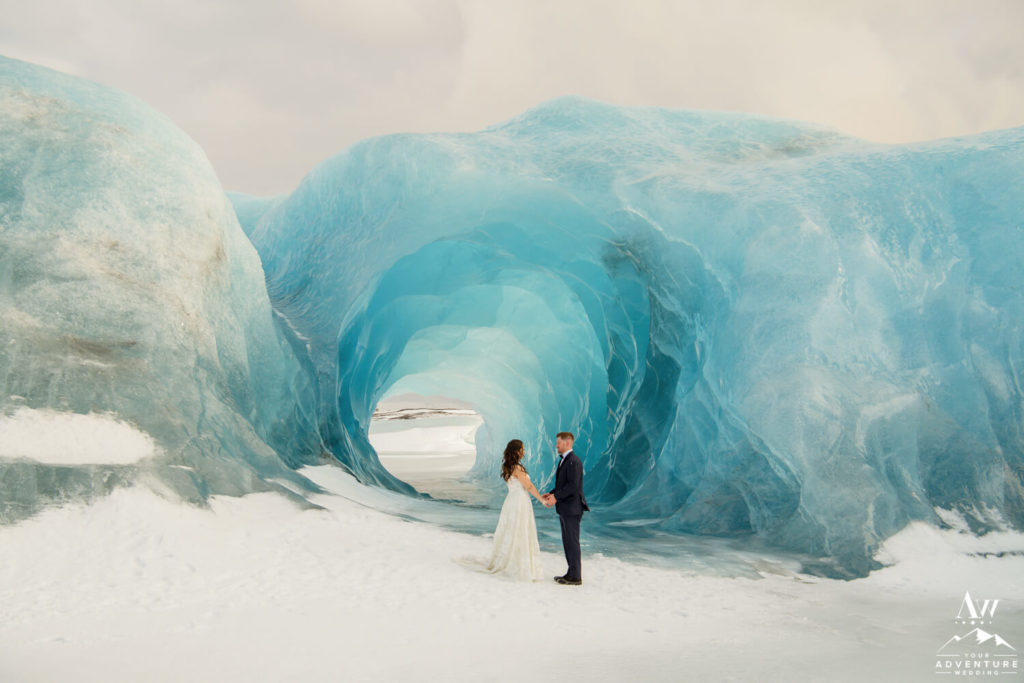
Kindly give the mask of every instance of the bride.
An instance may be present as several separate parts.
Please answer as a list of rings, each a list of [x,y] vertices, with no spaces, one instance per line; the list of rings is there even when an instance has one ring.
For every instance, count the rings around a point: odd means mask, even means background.
[[[515,580],[528,581],[541,579],[542,569],[534,515],[530,495],[544,502],[520,462],[525,452],[522,440],[515,439],[508,442],[504,452],[501,475],[508,485],[508,494],[502,506],[494,537],[494,547],[487,569],[492,573],[506,575]]]

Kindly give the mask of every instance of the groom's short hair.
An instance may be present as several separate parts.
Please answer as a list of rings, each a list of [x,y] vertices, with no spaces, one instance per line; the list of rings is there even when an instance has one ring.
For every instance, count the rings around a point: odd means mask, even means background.
[[[557,439],[565,440],[570,442],[574,442],[574,435],[570,432],[559,432],[556,436]]]

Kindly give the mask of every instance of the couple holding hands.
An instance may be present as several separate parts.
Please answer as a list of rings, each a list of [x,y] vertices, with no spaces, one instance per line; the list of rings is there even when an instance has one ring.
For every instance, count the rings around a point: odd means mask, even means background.
[[[516,439],[509,441],[504,452],[501,475],[508,485],[508,494],[502,506],[494,537],[493,552],[487,568],[489,572],[504,574],[515,580],[541,580],[540,552],[531,500],[531,495],[547,507],[555,507],[560,520],[563,546],[568,566],[566,575],[555,577],[556,582],[563,585],[582,585],[582,580],[579,535],[582,516],[588,508],[583,491],[583,468],[581,460],[573,451],[574,435],[568,432],[559,432],[556,437],[556,449],[559,459],[554,488],[542,496],[533,484],[521,461],[524,455],[523,441]]]

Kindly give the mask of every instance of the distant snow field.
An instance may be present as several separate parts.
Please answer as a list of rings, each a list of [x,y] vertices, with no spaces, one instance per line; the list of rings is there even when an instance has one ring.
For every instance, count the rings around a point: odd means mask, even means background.
[[[465,501],[479,501],[480,492],[471,484],[463,481],[476,461],[475,435],[477,430],[483,423],[483,418],[465,404],[442,397],[428,397],[403,395],[381,401],[373,415],[368,437],[382,464],[390,473],[422,492],[441,499],[457,499]]]
[[[156,445],[149,435],[111,415],[101,414],[82,414],[25,408],[20,408],[11,415],[0,415],[0,459],[22,458],[52,465],[131,464],[152,456],[156,453]]]

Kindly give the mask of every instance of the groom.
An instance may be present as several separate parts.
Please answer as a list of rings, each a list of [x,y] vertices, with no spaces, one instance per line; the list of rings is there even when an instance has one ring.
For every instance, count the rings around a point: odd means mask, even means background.
[[[554,577],[556,582],[563,585],[582,585],[580,543],[579,545],[580,523],[584,512],[589,510],[583,491],[583,468],[581,460],[573,451],[574,435],[568,432],[559,432],[556,437],[556,450],[560,458],[555,481],[555,488],[542,497],[545,507],[555,506],[560,519],[563,546],[568,565],[568,571],[564,576]]]

